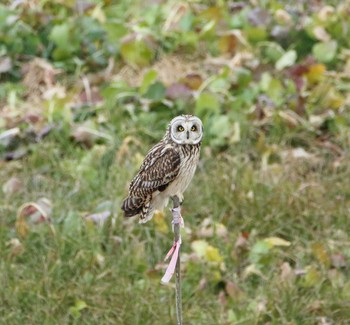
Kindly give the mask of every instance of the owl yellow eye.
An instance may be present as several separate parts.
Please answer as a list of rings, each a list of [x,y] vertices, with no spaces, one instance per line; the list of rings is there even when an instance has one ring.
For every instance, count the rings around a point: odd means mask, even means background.
[[[179,125],[177,129],[179,132],[183,132],[184,131],[184,127],[180,125],[180,127]]]
[[[194,124],[191,128],[191,131],[195,132],[196,130],[197,132],[197,128]]]

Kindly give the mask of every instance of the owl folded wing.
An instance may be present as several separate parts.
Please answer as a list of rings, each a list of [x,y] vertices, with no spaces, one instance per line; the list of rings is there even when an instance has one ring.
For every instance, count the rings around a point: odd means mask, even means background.
[[[157,191],[164,191],[171,181],[175,179],[179,172],[180,166],[180,155],[173,147],[161,147],[155,146],[147,155],[138,173],[133,180],[130,186],[130,190],[129,195],[140,197],[143,197]]]

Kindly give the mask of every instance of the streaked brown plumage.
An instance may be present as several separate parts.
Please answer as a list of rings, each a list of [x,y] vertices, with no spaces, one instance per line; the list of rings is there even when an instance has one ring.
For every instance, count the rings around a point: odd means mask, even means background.
[[[170,123],[166,133],[162,140],[151,149],[146,156],[137,174],[132,181],[129,188],[129,195],[123,202],[122,207],[125,217],[129,217],[140,215],[140,222],[143,223],[151,219],[155,210],[163,209],[167,204],[170,197],[177,195],[182,201],[182,196],[189,184],[195,172],[199,158],[203,129],[202,123],[199,118],[189,115],[175,117]]]

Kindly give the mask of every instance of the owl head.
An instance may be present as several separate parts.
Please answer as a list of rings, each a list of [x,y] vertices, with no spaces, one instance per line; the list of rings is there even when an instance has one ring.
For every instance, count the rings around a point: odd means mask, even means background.
[[[203,135],[203,126],[202,122],[198,117],[190,115],[184,115],[175,117],[170,123],[169,126],[169,133],[171,138],[175,143],[180,144],[190,144],[194,145],[199,143],[202,139]]]

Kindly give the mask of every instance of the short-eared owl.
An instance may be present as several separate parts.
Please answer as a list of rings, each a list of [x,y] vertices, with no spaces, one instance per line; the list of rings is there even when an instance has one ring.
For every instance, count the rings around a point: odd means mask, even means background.
[[[163,139],[150,150],[146,156],[137,174],[132,181],[129,188],[129,195],[123,202],[122,207],[125,217],[129,217],[140,215],[140,223],[144,223],[151,219],[155,210],[161,210],[167,205],[170,198],[176,195],[182,201],[184,192],[191,181],[196,169],[200,153],[200,146],[203,134],[203,126],[201,120],[197,117],[189,115],[182,115],[174,118],[170,123]]]

